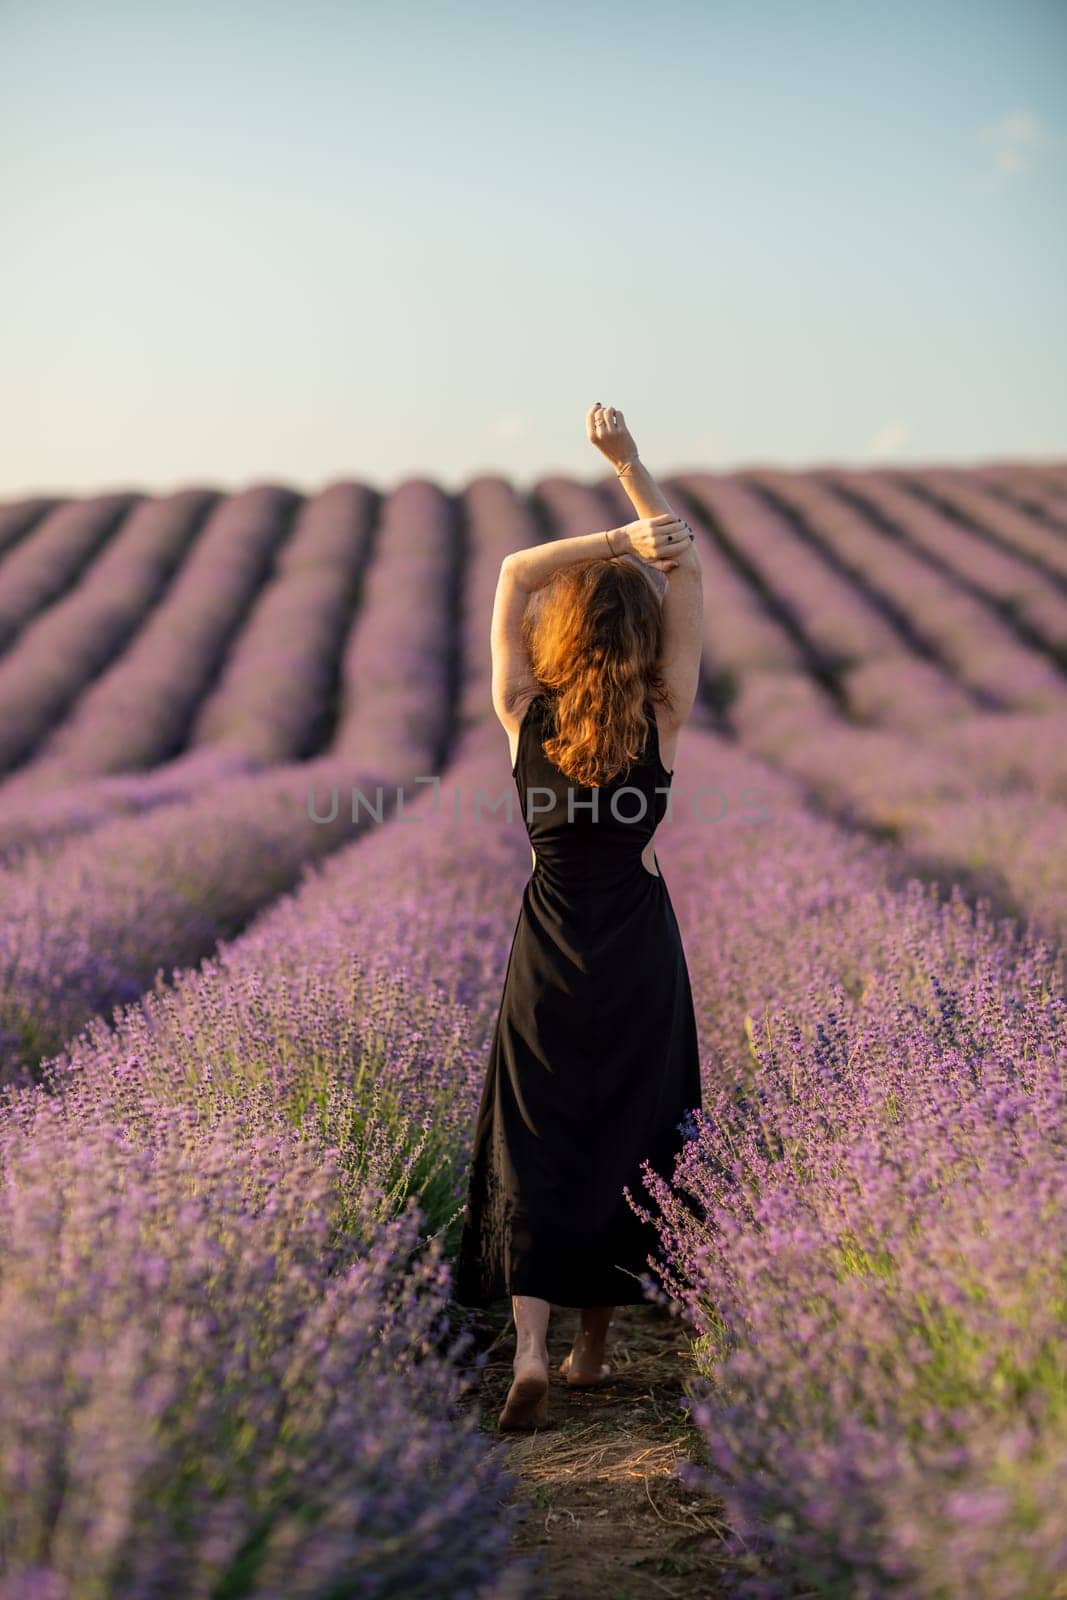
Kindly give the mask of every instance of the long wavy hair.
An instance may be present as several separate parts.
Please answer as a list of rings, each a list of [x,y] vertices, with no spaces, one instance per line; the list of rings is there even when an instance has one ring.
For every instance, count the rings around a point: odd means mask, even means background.
[[[644,573],[628,559],[594,557],[558,569],[544,586],[534,592],[523,616],[523,637],[533,672],[552,705],[554,730],[544,742],[545,755],[574,783],[598,788],[629,772],[631,764],[643,756],[650,733],[644,707],[650,697],[669,707],[672,701],[660,668],[663,638],[661,604]]]

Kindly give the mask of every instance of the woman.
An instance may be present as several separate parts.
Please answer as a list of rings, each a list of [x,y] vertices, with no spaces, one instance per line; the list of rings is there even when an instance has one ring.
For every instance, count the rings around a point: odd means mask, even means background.
[[[517,1332],[514,1379],[499,1421],[501,1429],[526,1429],[545,1421],[549,1378],[546,1339],[551,1304],[580,1309],[580,1331],[561,1369],[570,1387],[594,1387],[611,1374],[602,1359],[614,1306],[644,1301],[639,1279],[659,1238],[629,1207],[623,1186],[640,1198],[642,1160],[670,1178],[686,1112],[701,1105],[697,1034],[686,961],[672,903],[653,851],[655,828],[665,813],[678,735],[696,698],[703,632],[701,571],[688,524],[674,516],[640,459],[621,412],[595,405],[587,415],[587,436],[614,466],[640,519],[625,526],[523,549],[502,562],[491,628],[493,706],[508,735],[533,861],[513,938],[477,1122],[454,1286],[457,1302],[478,1307],[510,1296]]]

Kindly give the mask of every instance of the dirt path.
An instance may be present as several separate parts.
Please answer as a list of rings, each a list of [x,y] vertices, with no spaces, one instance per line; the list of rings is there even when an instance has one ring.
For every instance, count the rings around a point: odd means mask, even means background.
[[[685,1488],[671,1473],[677,1459],[705,1460],[702,1443],[680,1406],[694,1372],[690,1329],[655,1305],[619,1307],[613,1320],[608,1356],[617,1380],[599,1391],[570,1391],[556,1369],[569,1349],[578,1320],[577,1311],[554,1307],[548,1337],[551,1379],[548,1423],[531,1434],[500,1434],[496,1423],[511,1381],[515,1336],[508,1302],[483,1313],[465,1313],[465,1321],[489,1356],[479,1388],[469,1397],[483,1427],[520,1481],[515,1499],[528,1505],[516,1543],[516,1553],[536,1557],[545,1586],[542,1600],[642,1600],[663,1595],[673,1600],[712,1600],[720,1595],[718,1554],[723,1528],[719,1503]]]

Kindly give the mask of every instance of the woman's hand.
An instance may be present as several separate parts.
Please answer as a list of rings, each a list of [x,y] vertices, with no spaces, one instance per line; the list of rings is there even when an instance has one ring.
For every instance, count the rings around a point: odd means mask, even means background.
[[[616,554],[632,553],[660,572],[672,571],[678,564],[677,557],[693,542],[693,534],[688,524],[668,511],[649,518],[639,519],[611,532],[608,542]]]
[[[626,425],[622,412],[610,407],[603,407],[598,403],[591,407],[586,417],[587,435],[591,443],[617,468],[638,456],[637,447]]]

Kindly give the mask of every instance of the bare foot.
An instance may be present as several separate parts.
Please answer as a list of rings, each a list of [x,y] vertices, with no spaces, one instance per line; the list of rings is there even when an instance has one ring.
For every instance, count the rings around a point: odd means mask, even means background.
[[[576,1357],[576,1353],[573,1349],[564,1359],[559,1368],[561,1374],[565,1375],[569,1388],[592,1388],[599,1387],[610,1378],[611,1368],[608,1364],[597,1361],[591,1361],[587,1353],[582,1353],[580,1362]]]
[[[528,1431],[545,1423],[547,1416],[547,1397],[549,1386],[547,1360],[534,1354],[520,1358],[516,1357],[514,1364],[515,1375],[498,1422],[501,1431]]]

